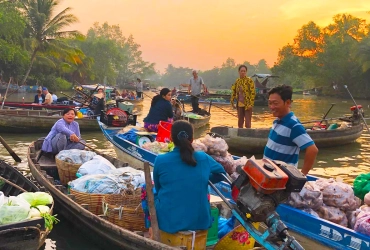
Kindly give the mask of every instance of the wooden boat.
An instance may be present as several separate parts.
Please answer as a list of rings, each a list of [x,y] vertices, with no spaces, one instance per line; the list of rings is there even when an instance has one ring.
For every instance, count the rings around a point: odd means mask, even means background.
[[[50,230],[44,228],[44,218],[39,219],[34,219],[26,221],[4,225],[0,225],[0,250],[17,250],[21,249],[28,250],[37,250],[43,245]],[[14,168],[0,159],[0,176],[10,182],[6,182],[0,178],[0,189],[4,194],[6,196],[16,196],[24,191],[21,189],[31,192],[40,191],[39,187],[25,177],[18,171]]]
[[[292,232],[291,233],[305,249],[318,249],[322,250],[327,249],[350,249],[348,248],[363,250],[368,249],[370,242],[370,237],[356,232],[352,230],[319,218],[316,218],[295,208],[282,204],[277,207],[277,211],[283,221]],[[154,153],[139,147],[139,146],[124,139],[118,136],[117,133],[120,129],[105,126],[104,124],[99,123],[103,133],[108,140],[112,143],[116,151],[118,158],[128,162],[130,166],[140,169],[143,161],[148,161],[151,166],[153,166],[157,155]],[[231,190],[230,185],[225,182],[216,183],[216,186],[226,198],[231,198]],[[210,193],[213,195],[218,195],[210,188]],[[309,180],[313,180],[317,177],[309,176]],[[239,157],[233,155],[234,159],[238,159]]]
[[[268,128],[251,129],[241,128],[236,128],[220,126],[211,128],[211,132],[216,133],[220,135],[224,138],[228,145],[230,150],[234,152],[249,153],[262,153],[267,142],[270,129]],[[363,125],[362,124],[349,127],[344,129],[324,130],[308,130],[307,132],[311,137],[314,141],[317,147],[320,148],[331,147],[343,145],[351,143],[357,140],[361,136],[363,129]]]
[[[44,105],[28,102],[4,102],[4,106],[11,107],[26,109],[37,110],[49,109],[50,110],[63,110],[67,108],[74,108],[78,105],[72,104],[64,104],[62,103],[58,104],[54,104]]]
[[[36,158],[42,146],[43,141],[42,139],[31,143],[28,149],[28,161],[29,167],[34,178],[49,191],[52,195],[59,213],[61,214],[77,227],[92,240],[103,247],[103,249],[123,249],[144,250],[161,249],[165,250],[176,249],[141,236],[118,226],[104,219],[104,217],[95,215],[74,201],[72,196],[67,194],[66,188],[60,185],[55,185],[53,178],[57,172],[55,160],[42,155],[38,162],[36,162]],[[127,164],[107,155],[102,155],[107,159],[113,163],[114,165],[119,167],[126,166]]]
[[[117,104],[117,108],[118,106],[118,102],[122,102],[126,101],[131,103],[135,105],[136,106],[142,106],[143,104],[143,100],[144,100],[143,98],[139,98],[139,99],[132,100],[128,99],[115,99]]]
[[[184,112],[181,118],[183,120],[185,120],[192,124],[194,128],[200,128],[208,124],[210,120],[211,116],[210,114],[208,115],[199,115],[195,118],[190,115],[194,113],[188,112]]]
[[[22,110],[8,109],[0,110],[0,132],[15,133],[32,133],[49,132],[52,127],[56,121],[62,117],[62,111],[32,110]],[[91,131],[95,131],[99,130],[99,126],[97,124],[96,119],[90,118],[75,119],[79,124],[81,132]]]
[[[224,101],[220,100],[221,101],[216,101],[213,103],[220,105],[225,104],[230,104],[230,95],[222,95],[214,94],[210,94],[206,96],[201,96],[199,100],[199,103],[211,103],[209,102],[211,101],[206,99],[213,98],[220,98],[224,99]],[[266,94],[261,94],[257,93],[255,99],[254,105],[257,106],[267,106],[268,104],[268,98]],[[184,103],[191,103],[191,95],[185,94],[179,94],[178,96],[177,94],[177,99]]]

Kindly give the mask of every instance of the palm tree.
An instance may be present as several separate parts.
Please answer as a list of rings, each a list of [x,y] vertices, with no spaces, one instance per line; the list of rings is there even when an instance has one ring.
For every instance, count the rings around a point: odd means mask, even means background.
[[[60,0],[20,0],[21,8],[26,20],[26,29],[27,35],[30,39],[31,57],[30,64],[21,84],[23,85],[27,79],[37,55],[42,52],[48,51],[52,51],[55,53],[68,53],[69,47],[64,38],[74,36],[80,34],[76,31],[64,31],[65,28],[77,21],[77,19],[74,15],[69,13],[71,8],[67,8],[54,16],[55,10],[60,2]]]

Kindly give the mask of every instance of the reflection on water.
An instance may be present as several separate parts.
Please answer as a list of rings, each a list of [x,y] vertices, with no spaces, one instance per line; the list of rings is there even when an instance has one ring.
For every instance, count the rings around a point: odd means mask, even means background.
[[[349,183],[360,173],[369,172],[370,160],[369,141],[370,135],[365,130],[361,137],[354,143],[348,145],[324,149],[320,149],[315,165],[315,169],[310,172],[315,175],[327,177],[338,177]],[[350,107],[354,105],[351,100],[342,100],[324,97],[295,95],[292,106],[292,110],[301,121],[307,121],[320,119],[327,111],[330,107],[332,103],[336,103],[327,117],[329,118],[340,117],[344,115],[350,115]],[[62,220],[62,224],[56,226],[47,243],[46,249],[99,249],[95,246],[81,238],[82,236],[74,237],[74,235],[79,235],[67,221]],[[20,169],[27,170],[26,156],[27,148],[31,141],[35,140],[40,137],[47,136],[44,134],[16,134],[19,132],[14,130],[14,134],[3,134],[1,135],[8,143],[11,148],[22,158],[23,162],[17,165]],[[195,130],[195,136],[200,137],[205,135],[213,126],[237,126],[237,118],[227,112],[237,113],[228,106],[223,105],[219,107],[213,106],[211,110],[212,117],[208,126]],[[112,145],[108,142],[100,131],[95,132],[82,133],[83,138],[86,139],[88,144],[95,147],[102,152],[115,155]],[[253,107],[252,127],[257,128],[270,127],[274,118],[270,113],[268,107]],[[140,123],[149,111],[151,99],[145,96],[144,105],[135,109],[141,114],[137,117]],[[14,94],[7,100],[12,101],[20,101],[24,95],[26,101],[32,101],[34,94]],[[0,146],[0,157],[10,163],[15,165],[14,161],[4,148]],[[365,113],[369,112],[370,101],[366,100],[357,100],[358,104],[363,105]],[[187,104],[184,110],[191,111],[191,106]],[[304,157],[301,153],[300,166]],[[147,92],[146,94],[153,96],[153,92]],[[208,107],[200,106],[208,111]],[[262,157],[262,153],[255,157]],[[245,155],[249,157],[252,155]]]

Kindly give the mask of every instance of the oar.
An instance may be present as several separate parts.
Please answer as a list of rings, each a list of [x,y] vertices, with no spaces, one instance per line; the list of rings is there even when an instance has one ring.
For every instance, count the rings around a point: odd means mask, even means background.
[[[0,140],[1,144],[5,147],[8,152],[12,157],[15,161],[19,163],[22,162],[22,161],[18,155],[12,150],[2,137],[0,135]]]
[[[1,104],[1,109],[3,109],[5,100],[6,100],[8,91],[9,89],[10,83],[11,85],[12,78],[13,77],[11,77],[8,84],[5,94],[3,98],[2,105]]]
[[[366,122],[366,121],[362,115],[362,114],[358,108],[357,104],[349,90],[347,86],[348,85],[344,85],[345,90],[346,89],[352,100],[355,105],[356,108],[364,123],[369,133],[370,133],[370,130]]]
[[[330,108],[329,109],[323,117],[319,124],[320,126],[321,124],[325,119],[335,104],[336,103],[332,103]]]
[[[216,105],[212,102],[211,105],[220,109],[231,115],[233,115],[233,116],[238,118],[238,116],[233,113],[230,112],[225,109],[220,107]],[[192,95],[190,96],[195,97],[199,99],[199,97]]]

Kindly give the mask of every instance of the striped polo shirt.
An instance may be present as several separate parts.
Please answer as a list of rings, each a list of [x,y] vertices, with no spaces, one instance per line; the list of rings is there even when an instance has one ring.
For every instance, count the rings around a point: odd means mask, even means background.
[[[279,160],[284,162],[290,164],[297,166],[298,162],[300,149],[304,150],[308,147],[314,144],[313,140],[311,138],[307,133],[305,129],[293,112],[290,112],[285,116],[281,119],[277,119],[274,121],[268,137],[268,141],[265,147],[264,152],[264,158],[272,160]]]

